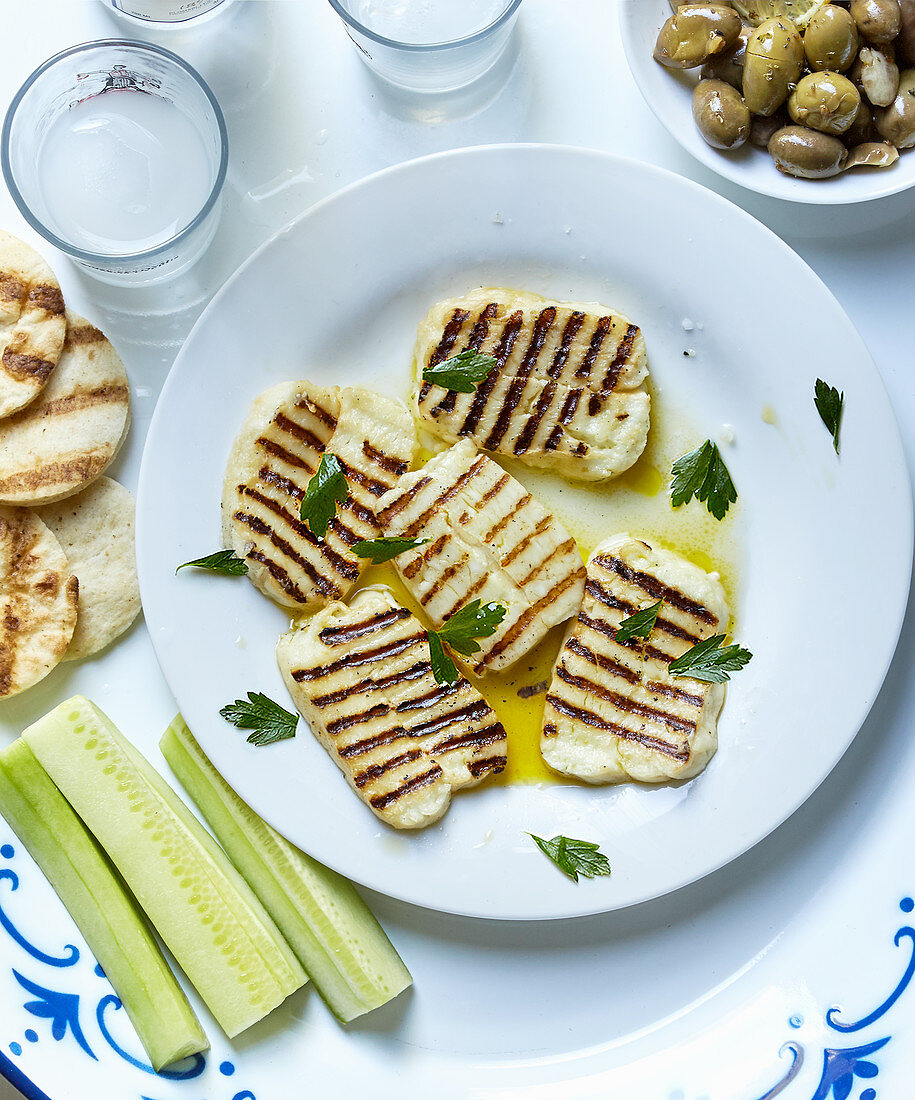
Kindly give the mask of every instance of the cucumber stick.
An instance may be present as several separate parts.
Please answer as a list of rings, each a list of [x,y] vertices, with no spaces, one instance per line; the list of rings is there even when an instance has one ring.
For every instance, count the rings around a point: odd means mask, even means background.
[[[411,976],[373,915],[350,882],[302,853],[260,818],[226,783],[178,716],[159,742],[163,755],[232,860],[259,897],[297,955],[316,988],[340,1020],[348,1021],[387,1002],[411,984]]]
[[[207,1049],[209,1043],[193,1011],[169,967],[139,907],[80,820],[23,741],[17,740],[0,752],[0,811],[37,863],[72,916],[95,958],[104,970],[135,1029],[156,1071],[182,1058]]]
[[[74,696],[31,726],[21,735],[47,773],[110,857],[158,932],[229,1038],[258,1021],[306,981],[303,970],[271,919],[218,846],[157,773],[102,712],[84,697]]]

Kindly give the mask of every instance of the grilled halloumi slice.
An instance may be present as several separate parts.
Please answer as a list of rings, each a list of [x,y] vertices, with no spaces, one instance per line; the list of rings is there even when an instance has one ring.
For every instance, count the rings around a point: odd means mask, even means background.
[[[506,734],[493,711],[475,688],[463,677],[452,687],[437,684],[432,673],[426,632],[411,613],[397,604],[387,589],[367,588],[355,593],[350,606],[331,603],[300,628],[281,636],[277,648],[278,665],[298,709],[342,771],[355,792],[381,820],[398,829],[421,828],[439,819],[449,807],[453,791],[479,783],[485,776],[502,771],[506,762]]]
[[[601,305],[554,302],[526,292],[488,288],[438,303],[419,326],[415,355],[418,384],[416,407],[421,424],[448,442],[470,436],[480,449],[512,456],[528,464],[582,480],[603,480],[617,476],[633,464],[647,445],[650,399],[645,387],[648,373],[644,339],[639,328],[622,315]],[[467,349],[493,355],[499,364],[473,394],[460,394],[422,380],[422,371]]]
[[[699,640],[726,631],[730,614],[720,580],[677,554],[622,533],[601,543],[590,557],[582,606],[561,650],[546,701],[541,749],[545,762],[556,771],[594,783],[614,783],[632,780],[649,783],[689,778],[702,771],[717,749],[717,718],[724,701],[725,686],[669,675],[667,666]],[[622,619],[663,599],[656,625],[647,639],[617,643],[613,636]]]
[[[365,562],[351,551],[355,543],[379,536],[374,511],[377,500],[393,486],[412,462],[417,440],[410,412],[400,403],[367,389],[320,388],[308,382],[294,381],[276,385],[256,398],[232,450],[225,477],[222,507],[224,544],[248,563],[248,576],[258,589],[281,605],[298,609],[311,608],[346,595],[358,579]],[[325,451],[336,456],[344,469],[350,497],[338,509],[324,540],[317,538],[299,517],[301,499]]]
[[[474,673],[507,668],[540,642],[549,630],[575,613],[582,595],[585,571],[576,544],[569,532],[513,478],[487,456],[478,453],[470,440],[464,440],[430,460],[423,469],[404,475],[396,487],[378,501],[377,518],[386,536],[426,537],[427,544],[394,558],[397,570],[436,628],[462,607],[475,599],[502,603],[508,610],[501,624],[491,637],[478,640],[482,649],[472,658]]]

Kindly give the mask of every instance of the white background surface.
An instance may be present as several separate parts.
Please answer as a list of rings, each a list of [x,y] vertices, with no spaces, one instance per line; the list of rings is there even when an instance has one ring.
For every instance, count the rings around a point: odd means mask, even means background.
[[[315,998],[300,998],[237,1046],[237,1060],[252,1067],[245,1083],[262,1100],[285,1096],[293,1080],[320,1096],[362,1096],[368,1078],[377,1097],[419,1094],[434,1087],[438,1096],[638,1096],[640,1100],[756,1100],[785,1071],[777,1050],[788,1037],[806,1045],[808,1061],[784,1096],[807,1100],[817,1088],[824,1046],[854,1038],[824,1032],[822,1015],[837,1002],[855,1020],[883,1001],[904,970],[906,947],[893,948],[901,898],[915,892],[909,841],[915,829],[915,687],[911,657],[915,626],[910,613],[888,681],[855,744],[818,793],[769,839],[722,872],[665,899],[616,914],[560,924],[500,925],[426,913],[375,897],[372,902],[417,978],[414,992],[348,1036],[328,1022]],[[226,112],[232,148],[225,215],[213,249],[190,277],[154,292],[121,291],[90,282],[45,247],[70,303],[110,335],[128,366],[133,388],[134,428],[114,475],[133,486],[154,396],[189,327],[211,294],[255,245],[313,201],[378,168],[439,148],[505,141],[547,141],[603,147],[666,166],[718,190],[768,224],[803,255],[834,292],[871,348],[903,427],[910,470],[915,462],[915,392],[911,338],[915,192],[859,207],[786,206],[726,184],[685,155],[643,105],[621,56],[614,4],[601,0],[524,0],[513,68],[492,102],[438,107],[392,95],[368,75],[324,0],[237,3],[206,27],[162,36],[207,76]],[[0,715],[7,737],[77,689],[94,697],[148,752],[174,710],[141,626],[101,661],[55,671],[42,688],[4,704]],[[36,64],[65,45],[111,33],[130,36],[99,3],[4,0],[5,62],[0,74],[0,101],[4,104]],[[914,989],[882,1025],[895,1040],[879,1053],[880,1076],[872,1083],[882,1100],[906,1100],[915,1063]],[[746,287],[745,311],[733,320],[774,343],[780,313],[804,309],[745,270],[730,241],[721,241],[722,261]],[[24,1067],[58,1100],[100,1095],[93,1085],[49,1068],[58,1048],[47,1035]],[[859,598],[881,578],[867,575],[867,531],[861,531],[861,569],[840,598]],[[0,195],[0,224],[34,242],[6,194]],[[848,664],[834,674],[854,676],[854,656],[867,637],[849,639]],[[816,627],[798,623],[799,660]],[[4,979],[0,997],[12,999],[22,993]],[[796,1032],[786,1026],[793,1013],[805,1020]],[[9,969],[0,942],[0,972]],[[608,203],[608,217],[626,217]]]

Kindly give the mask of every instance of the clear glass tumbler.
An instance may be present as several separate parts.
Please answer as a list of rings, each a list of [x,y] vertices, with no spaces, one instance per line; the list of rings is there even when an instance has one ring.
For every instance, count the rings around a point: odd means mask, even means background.
[[[150,284],[185,270],[203,253],[216,231],[228,161],[228,141],[223,113],[207,84],[193,68],[172,52],[151,44],[119,40],[102,40],[72,47],[54,56],[33,72],[13,99],[4,122],[0,147],[3,174],[12,196],[26,220],[44,238],[98,278],[111,283]]]
[[[104,0],[120,14],[125,15],[143,23],[162,24],[181,24],[200,19],[226,4],[230,0]]]
[[[485,74],[503,53],[509,40],[522,0],[328,0],[344,22],[347,32],[366,64],[381,77],[399,87],[422,92],[445,92],[463,88]]]

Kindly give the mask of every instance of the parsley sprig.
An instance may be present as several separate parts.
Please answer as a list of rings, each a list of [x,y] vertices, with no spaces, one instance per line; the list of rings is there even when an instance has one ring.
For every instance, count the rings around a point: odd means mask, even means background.
[[[380,537],[375,539],[360,541],[353,546],[353,551],[358,557],[369,559],[375,564],[381,564],[390,560],[411,549],[415,549],[428,543],[431,539],[425,538]]]
[[[253,731],[247,738],[248,742],[259,747],[294,737],[299,716],[286,710],[264,694],[256,692],[247,692],[248,700],[236,699],[234,703],[221,708],[219,712],[222,717],[239,728]]]
[[[224,549],[209,555],[183,563],[177,567],[176,573],[184,568],[193,567],[207,570],[227,576],[240,576],[248,574],[248,567],[246,562],[236,556],[232,549]]]
[[[723,519],[731,504],[737,501],[737,492],[717,445],[707,439],[698,449],[683,456],[673,463],[670,493],[671,504],[675,508],[684,504],[695,496],[700,502],[704,502],[709,512],[719,521]]]
[[[614,633],[614,640],[622,644],[634,638],[647,639],[656,624],[663,600],[659,600],[655,603],[623,619]]]
[[[705,639],[697,643],[670,664],[667,669],[671,675],[679,677],[683,676],[710,683],[722,683],[730,679],[729,673],[743,668],[752,659],[752,652],[735,644],[721,646],[727,635],[719,634]]]
[[[814,403],[822,421],[832,436],[835,453],[839,454],[839,435],[844,405],[845,392],[841,392],[819,378],[815,381]]]
[[[313,534],[319,538],[324,540],[330,521],[336,516],[336,504],[345,502],[348,496],[348,487],[342,467],[337,457],[331,454],[323,453],[315,476],[310,479],[300,506],[300,519],[308,524]]]
[[[608,857],[599,851],[599,844],[560,836],[547,840],[532,834],[528,834],[544,854],[554,862],[560,870],[575,882],[579,882],[579,875],[590,878],[612,874]]]
[[[426,366],[421,377],[425,381],[459,393],[473,393],[476,389],[498,365],[498,361],[493,356],[470,349],[465,349],[456,355],[433,366]]]
[[[438,631],[428,631],[428,638],[432,671],[437,683],[450,686],[458,681],[459,674],[454,662],[444,649],[444,643],[463,655],[469,656],[481,650],[477,639],[491,636],[505,617],[507,609],[504,605],[494,602],[483,603],[479,598],[464,606],[447,620]]]

